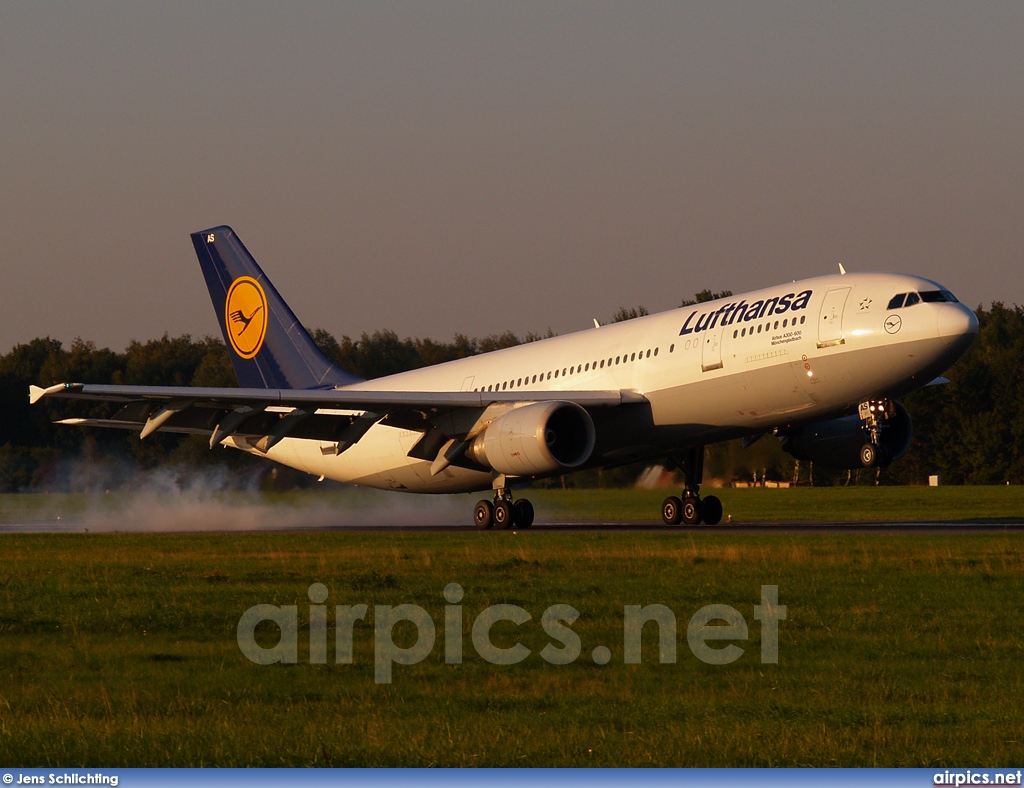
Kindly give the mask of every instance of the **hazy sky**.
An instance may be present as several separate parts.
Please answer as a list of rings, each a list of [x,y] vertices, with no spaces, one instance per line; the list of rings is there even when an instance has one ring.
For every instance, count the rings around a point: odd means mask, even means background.
[[[383,328],[439,339],[504,331],[574,331],[627,305],[666,310],[701,288],[744,290],[837,270],[897,270],[936,278],[970,305],[997,300],[1024,305],[1024,10],[1022,2],[596,3],[297,3],[50,3],[4,1],[0,6],[0,293],[0,353],[38,336],[90,339],[120,351],[130,339],[219,332],[188,233],[221,223],[232,225],[303,322],[342,335]]]

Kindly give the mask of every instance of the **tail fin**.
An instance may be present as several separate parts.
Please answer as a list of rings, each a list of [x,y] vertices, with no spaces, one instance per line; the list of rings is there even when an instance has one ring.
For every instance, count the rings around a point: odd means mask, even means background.
[[[350,384],[362,380],[344,371],[324,356],[232,229],[225,225],[191,234],[192,240],[222,329],[239,385],[245,388],[306,389]]]

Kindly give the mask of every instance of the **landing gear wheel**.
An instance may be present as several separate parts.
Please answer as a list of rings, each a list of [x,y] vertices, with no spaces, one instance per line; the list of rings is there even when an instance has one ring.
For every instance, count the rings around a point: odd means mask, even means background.
[[[721,521],[723,510],[722,503],[718,497],[713,495],[702,499],[701,504],[704,524],[715,525]]]
[[[670,496],[663,501],[661,513],[663,521],[666,525],[677,525],[681,522],[683,515],[683,503],[680,498],[674,496]]]
[[[514,522],[516,527],[523,529],[530,528],[534,520],[534,508],[531,502],[526,499],[519,499],[514,503],[513,508]]]
[[[863,466],[867,468],[873,467],[879,462],[879,451],[877,446],[872,443],[865,443],[860,450],[860,460]]]
[[[491,528],[494,522],[493,517],[493,512],[494,508],[490,501],[482,500],[476,504],[474,511],[474,522],[477,528],[482,530]]]
[[[493,522],[494,526],[500,529],[507,529],[511,527],[513,523],[513,512],[512,507],[508,501],[502,500],[493,505]]]
[[[701,523],[703,514],[700,499],[695,497],[688,497],[682,500],[682,521],[688,525],[696,525]]]

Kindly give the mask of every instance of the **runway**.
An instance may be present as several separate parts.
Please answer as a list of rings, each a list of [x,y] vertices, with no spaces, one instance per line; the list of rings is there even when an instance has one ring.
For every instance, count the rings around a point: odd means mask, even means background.
[[[527,531],[531,533],[612,532],[699,534],[724,533],[734,534],[795,533],[969,533],[1024,532],[1024,519],[1006,520],[951,521],[943,522],[866,522],[790,521],[738,523],[734,522],[715,525],[669,526],[660,523],[628,521],[618,522],[558,522],[536,523]],[[320,531],[378,532],[383,531],[398,531],[474,532],[478,530],[471,525],[461,526],[340,526],[310,529]],[[501,531],[491,529],[481,533],[517,533],[516,529]]]
[[[645,521],[556,521],[536,523],[526,532],[517,529],[480,531],[470,524],[465,525],[355,524],[322,524],[312,525],[292,524],[285,528],[269,524],[258,527],[241,527],[223,528],[212,522],[209,527],[136,528],[130,523],[108,523],[98,528],[95,520],[67,519],[0,523],[0,534],[63,533],[268,533],[310,532],[367,533],[392,532],[477,533],[498,536],[524,533],[614,533],[689,534],[839,534],[846,533],[911,534],[1024,533],[1024,518],[954,520],[942,521],[780,521],[724,522],[717,525],[671,526]]]

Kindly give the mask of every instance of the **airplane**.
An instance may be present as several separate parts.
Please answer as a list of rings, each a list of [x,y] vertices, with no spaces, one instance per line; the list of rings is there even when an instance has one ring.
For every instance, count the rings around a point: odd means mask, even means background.
[[[683,491],[664,500],[661,513],[665,524],[718,524],[723,514],[719,498],[700,495],[705,445],[741,437],[746,444],[772,433],[794,457],[834,468],[883,467],[907,452],[912,436],[911,418],[897,398],[933,382],[968,350],[979,330],[976,315],[940,284],[917,276],[883,273],[846,273],[809,279],[594,328],[366,381],[336,366],[321,352],[231,227],[218,226],[191,235],[238,381],[239,388],[164,387],[65,383],[29,389],[32,404],[46,398],[101,400],[121,405],[111,418],[65,418],[60,424],[137,430],[143,440],[157,431],[208,435],[211,448],[224,445],[324,478],[387,490],[421,493],[492,492],[474,507],[473,522],[479,528],[529,528],[535,512],[527,498],[513,499],[512,490],[532,481],[584,469],[658,460],[683,472]]]

